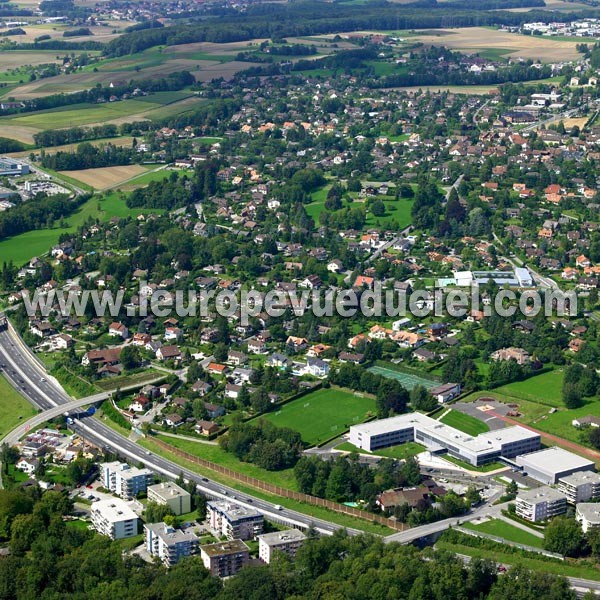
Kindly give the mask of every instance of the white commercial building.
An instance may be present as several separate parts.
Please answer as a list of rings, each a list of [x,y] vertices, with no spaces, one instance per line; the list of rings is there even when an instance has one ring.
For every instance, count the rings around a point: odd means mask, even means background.
[[[446,450],[450,455],[477,466],[501,457],[511,458],[527,452],[532,452],[540,448],[540,435],[522,427],[516,426],[486,432],[474,437],[420,413],[410,413],[350,427],[349,442],[361,449],[371,451],[411,441],[415,441],[425,445],[431,452],[440,452]]]
[[[566,497],[568,502],[572,504],[576,504],[600,498],[600,474],[588,471],[582,471],[560,478],[558,482],[558,488]]]
[[[212,530],[218,534],[226,537],[230,540],[236,539],[245,540],[253,539],[263,531],[264,516],[256,510],[251,508],[247,508],[227,501],[211,501],[207,503],[207,519]]]
[[[545,486],[538,488],[519,492],[516,501],[516,513],[519,517],[533,522],[544,521],[561,514],[565,513],[567,508],[566,497],[556,489]]]
[[[594,528],[600,526],[600,503],[579,503],[576,507],[576,520],[581,524],[583,532],[587,533],[590,528]]]
[[[144,526],[146,549],[150,555],[159,557],[167,566],[175,565],[181,558],[193,555],[197,553],[199,546],[199,538],[191,531],[184,531],[180,529],[176,529],[161,522],[162,523],[146,524]]]
[[[269,533],[258,535],[259,547],[259,558],[264,562],[269,564],[275,551],[286,553],[293,559],[299,547],[304,543],[306,536],[302,531],[294,529]]]
[[[556,484],[558,480],[574,473],[582,471],[595,471],[595,465],[592,461],[557,447],[553,447],[522,456],[518,456],[516,460],[517,464],[531,477],[545,484],[552,485]]]
[[[163,505],[168,505],[176,516],[191,512],[191,494],[173,482],[163,482],[158,484],[152,485],[147,488],[147,495],[148,501],[154,502]]]
[[[140,469],[121,462],[116,461],[109,463],[100,464],[103,486],[121,497],[125,499],[133,499],[140,493],[145,493],[149,484],[154,481],[154,474],[147,468]]]
[[[92,523],[97,532],[115,539],[119,539],[131,537],[137,535],[138,531],[138,518],[135,512],[131,509],[127,503],[122,500],[116,498],[94,502],[91,507],[91,517]]]

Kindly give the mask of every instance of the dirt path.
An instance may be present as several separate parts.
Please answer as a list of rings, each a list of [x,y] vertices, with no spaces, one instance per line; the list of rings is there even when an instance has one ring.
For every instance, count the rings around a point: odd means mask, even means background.
[[[591,449],[552,434],[544,432],[528,425],[522,423],[517,420],[507,416],[504,416],[494,411],[487,411],[487,413],[496,417],[512,425],[518,425],[539,434],[544,438],[553,441],[558,445],[570,449],[595,461],[600,461],[600,452]]]

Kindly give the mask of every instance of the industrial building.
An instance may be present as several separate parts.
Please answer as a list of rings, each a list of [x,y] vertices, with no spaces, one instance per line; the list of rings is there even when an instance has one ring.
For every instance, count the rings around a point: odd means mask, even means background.
[[[576,504],[600,498],[600,474],[588,471],[582,471],[560,478],[558,482],[558,488],[566,497],[568,502],[572,504]]]
[[[358,448],[369,451],[411,441],[419,442],[426,446],[430,451],[440,453],[447,451],[450,455],[476,466],[495,460],[501,457],[512,458],[518,455],[539,450],[540,446],[540,435],[522,427],[515,426],[484,433],[474,437],[420,413],[410,413],[350,427],[349,441]]]
[[[148,501],[154,502],[158,504],[167,505],[173,512],[173,514],[178,516],[187,513],[191,511],[191,494],[173,482],[163,482],[148,487],[147,492]]]
[[[161,522],[162,523],[145,524],[144,529],[146,549],[150,555],[159,557],[167,566],[173,566],[182,558],[196,554],[199,547],[199,538],[191,531],[184,531],[180,529],[176,529]]]
[[[547,485],[554,485],[562,478],[566,477],[574,473],[582,471],[595,471],[595,465],[593,461],[584,458],[580,456],[557,447],[553,447],[522,456],[518,456],[516,460],[517,464],[522,467],[524,473],[526,473],[531,477]]]
[[[288,555],[293,559],[299,547],[304,543],[306,536],[301,530],[294,529],[263,534],[258,536],[259,546],[259,558],[264,562],[269,564],[275,551],[283,552]]]
[[[236,539],[230,541],[204,545],[200,547],[202,561],[205,567],[210,571],[211,575],[221,577],[226,577],[233,576],[249,563],[249,547],[242,540]]]
[[[100,466],[103,486],[126,500],[134,499],[139,493],[146,493],[148,485],[154,481],[154,475],[149,469],[145,468],[141,469],[133,467],[126,463],[117,462],[103,463]]]
[[[135,512],[131,509],[127,503],[122,500],[115,498],[94,502],[91,507],[91,518],[92,524],[98,533],[108,536],[113,540],[131,537],[137,535],[138,531],[138,518]]]
[[[522,518],[534,522],[545,521],[558,515],[565,513],[567,508],[566,498],[561,492],[556,489],[544,486],[542,487],[519,492],[516,499],[516,514]]]
[[[264,518],[262,514],[254,509],[240,506],[227,501],[209,501],[207,504],[207,519],[210,525],[211,529],[221,536],[225,536],[230,540],[237,539],[244,540],[253,539],[263,531]]]
[[[19,176],[24,175],[29,173],[29,165],[15,160],[11,158],[5,157],[0,157],[0,176]]]

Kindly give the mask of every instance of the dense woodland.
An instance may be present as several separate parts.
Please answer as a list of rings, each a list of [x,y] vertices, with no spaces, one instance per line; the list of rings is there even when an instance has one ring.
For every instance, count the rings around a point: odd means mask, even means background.
[[[50,197],[44,194],[39,194],[25,204],[20,204],[8,211],[0,213],[0,240],[29,231],[53,226],[55,222],[70,215],[82,204],[90,198],[87,194],[68,201],[67,195],[57,195]]]
[[[46,154],[42,152],[41,163],[42,167],[60,171],[65,170],[76,170],[106,167],[120,165],[127,165],[134,162],[135,158],[139,156],[135,148],[116,146],[112,144],[107,144],[100,147],[95,146],[86,141],[77,146],[76,152],[59,151],[53,154]]]

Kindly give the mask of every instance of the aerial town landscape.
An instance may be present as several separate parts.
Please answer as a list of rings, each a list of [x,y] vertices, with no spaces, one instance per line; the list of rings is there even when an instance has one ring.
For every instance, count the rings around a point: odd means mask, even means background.
[[[377,0],[203,2],[160,0],[9,0],[0,2],[0,599],[81,599],[540,600],[600,597],[600,26],[598,0]]]

